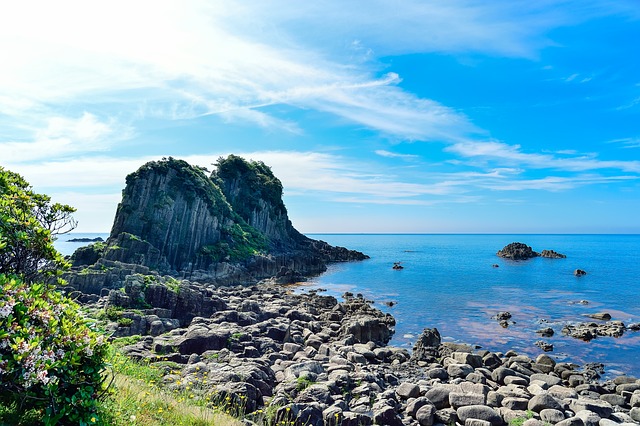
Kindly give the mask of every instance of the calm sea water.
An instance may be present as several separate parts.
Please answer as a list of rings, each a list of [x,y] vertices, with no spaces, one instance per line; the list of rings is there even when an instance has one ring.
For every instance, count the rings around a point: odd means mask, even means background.
[[[329,294],[340,296],[346,291],[361,293],[368,299],[374,300],[378,308],[393,315],[397,321],[396,332],[391,344],[411,348],[416,338],[425,327],[437,327],[444,339],[480,345],[487,350],[504,351],[511,349],[534,356],[543,352],[533,344],[539,339],[554,344],[554,351],[547,353],[559,360],[579,363],[603,362],[609,375],[626,373],[640,377],[640,332],[627,332],[620,338],[600,338],[587,342],[563,336],[560,329],[568,322],[586,321],[585,314],[607,311],[615,319],[627,323],[640,321],[640,235],[322,235],[309,235],[336,245],[359,250],[372,257],[367,261],[332,265],[326,273],[309,282],[307,288],[325,288]],[[496,252],[507,244],[518,241],[529,245],[535,250],[552,249],[567,255],[566,259],[535,258],[525,261],[511,261],[497,257]],[[516,324],[504,329],[491,317],[501,311],[510,311]],[[540,338],[534,331],[549,325],[556,332],[552,338]],[[577,268],[586,270],[587,276],[575,277],[572,272]],[[402,262],[404,270],[392,270],[393,262]],[[396,302],[393,307],[386,307],[384,302]],[[586,299],[587,305],[574,303]]]
[[[515,350],[533,357],[543,352],[533,344],[539,339],[554,344],[554,351],[547,353],[559,360],[579,363],[601,362],[606,365],[607,375],[628,374],[640,377],[640,332],[627,332],[620,338],[599,338],[586,342],[563,336],[561,330],[566,323],[589,320],[584,315],[605,311],[625,323],[640,322],[640,235],[375,235],[315,234],[310,237],[366,253],[372,258],[365,261],[331,265],[326,273],[309,281],[300,290],[322,288],[339,298],[346,291],[361,293],[381,310],[391,313],[397,320],[396,332],[391,344],[411,348],[416,338],[425,327],[437,327],[445,340],[476,344],[493,351]],[[567,255],[567,259],[550,259],[536,258],[525,261],[510,261],[497,257],[495,253],[504,246],[515,241],[526,243],[536,250],[551,249]],[[65,242],[70,238],[101,236],[106,239],[109,234],[72,234],[61,236],[55,245],[64,254],[71,254],[76,248],[87,244]],[[516,323],[504,329],[491,317],[501,311],[510,311]],[[552,338],[540,338],[534,331],[550,325],[556,333]],[[572,272],[578,268],[587,271],[587,276],[575,277]],[[402,262],[403,270],[392,270],[393,262]],[[386,306],[384,302],[395,302],[393,307]],[[589,301],[587,305],[575,303],[582,300]]]

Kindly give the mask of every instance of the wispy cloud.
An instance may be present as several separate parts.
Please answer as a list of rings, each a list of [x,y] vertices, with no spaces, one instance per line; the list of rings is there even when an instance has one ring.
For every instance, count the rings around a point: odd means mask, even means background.
[[[55,116],[48,119],[45,127],[32,130],[32,140],[23,142],[0,142],[0,153],[3,161],[7,163],[29,161],[35,161],[52,158],[62,158],[72,154],[74,155],[92,152],[107,151],[115,143],[131,137],[131,130],[125,126],[112,119],[101,121],[94,115],[86,112],[77,118]]]
[[[624,138],[608,141],[608,143],[617,144],[624,148],[640,148],[640,137],[638,138]]]
[[[305,109],[317,109],[395,137],[410,139],[451,141],[474,130],[464,115],[433,100],[419,98],[398,88],[399,76],[391,72],[380,77],[377,59],[389,55],[419,52],[480,53],[502,56],[535,57],[540,49],[553,43],[546,36],[547,30],[602,15],[629,13],[634,9],[597,1],[544,1],[556,5],[552,9],[522,2],[488,2],[457,0],[441,3],[406,0],[400,5],[380,0],[354,2],[346,9],[343,2],[335,0],[318,3],[300,2],[294,4],[280,0],[272,2],[250,1],[240,4],[217,1],[172,2],[116,0],[102,4],[65,0],[53,3],[38,2],[36,15],[32,2],[12,2],[0,7],[0,49],[5,59],[0,70],[0,112],[13,116],[51,115],[50,105],[71,107],[80,101],[89,112],[116,110],[128,115],[143,113],[156,114],[166,119],[189,119],[217,113],[231,120],[242,120],[263,127],[301,133],[300,125],[264,111],[265,105],[286,104]]]
[[[496,141],[484,142],[467,141],[450,145],[446,150],[464,157],[499,161],[505,164],[511,164],[540,169],[555,169],[569,171],[584,171],[606,169],[615,169],[631,173],[640,173],[640,161],[634,160],[600,160],[589,155],[566,157],[560,157],[549,154],[527,153],[522,151],[520,145],[510,145]]]
[[[419,156],[411,154],[400,154],[385,150],[376,150],[375,153],[376,154],[383,157],[392,158],[399,158],[407,160],[414,160],[419,158]]]

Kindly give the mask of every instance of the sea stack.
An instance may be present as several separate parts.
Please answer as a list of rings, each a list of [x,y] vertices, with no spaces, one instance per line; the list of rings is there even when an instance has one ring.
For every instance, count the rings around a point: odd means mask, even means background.
[[[230,155],[217,161],[215,170],[210,175],[206,169],[191,165],[182,160],[170,158],[147,163],[127,177],[122,199],[118,206],[110,236],[101,255],[104,260],[144,266],[156,271],[203,281],[215,281],[232,276],[245,281],[279,276],[284,280],[299,281],[305,276],[322,273],[330,262],[361,260],[368,257],[362,253],[332,246],[322,241],[313,240],[299,233],[290,222],[282,198],[282,184],[265,164]]]

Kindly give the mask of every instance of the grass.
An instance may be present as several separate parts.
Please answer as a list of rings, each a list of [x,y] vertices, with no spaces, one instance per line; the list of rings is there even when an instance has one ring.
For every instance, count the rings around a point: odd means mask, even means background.
[[[113,379],[107,396],[101,403],[95,417],[94,425],[127,426],[242,426],[241,421],[222,412],[220,407],[216,407],[200,397],[179,392],[170,392],[158,386],[167,370],[171,371],[180,367],[176,364],[168,362],[148,365],[131,360],[113,347],[109,357],[113,370],[111,374]],[[31,426],[42,425],[40,412],[15,406],[5,406],[0,403],[0,426]]]
[[[184,426],[240,426],[241,422],[225,414],[214,408],[208,407],[206,402],[198,398],[192,398],[181,393],[172,393],[157,386],[161,381],[163,376],[163,370],[178,366],[167,363],[156,366],[139,363],[126,357],[115,350],[111,360],[115,374],[112,395],[104,404],[100,415],[104,424],[118,426]]]
[[[525,421],[534,417],[534,412],[530,410],[527,410],[526,415],[526,417],[519,417],[515,418],[510,421],[509,422],[509,426],[522,426]]]

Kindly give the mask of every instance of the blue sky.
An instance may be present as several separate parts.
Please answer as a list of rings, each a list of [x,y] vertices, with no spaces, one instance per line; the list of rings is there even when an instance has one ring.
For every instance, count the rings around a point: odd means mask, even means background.
[[[0,165],[22,174],[39,191],[78,208],[79,232],[109,232],[126,175],[147,161],[171,155],[207,167],[220,156],[231,153],[266,162],[283,182],[290,218],[301,232],[640,233],[640,8],[636,0],[446,1],[325,1],[321,2],[267,1],[117,1],[27,1],[0,4]]]

